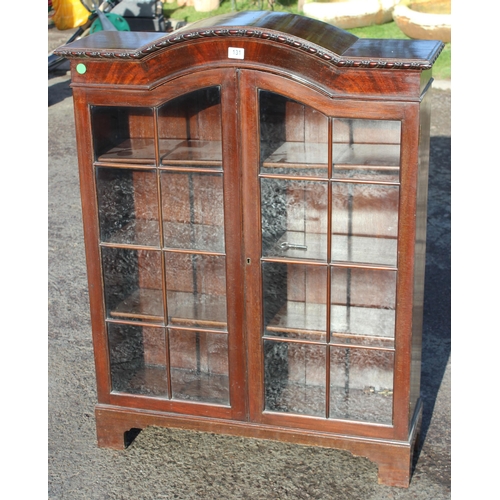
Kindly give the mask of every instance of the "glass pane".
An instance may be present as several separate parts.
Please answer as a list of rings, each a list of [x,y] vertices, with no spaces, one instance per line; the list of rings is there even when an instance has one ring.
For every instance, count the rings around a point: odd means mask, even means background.
[[[183,254],[168,252],[165,257],[167,292],[167,301],[169,324],[183,326],[196,326],[200,327],[225,330],[227,326],[226,296],[225,257],[221,256]]]
[[[176,399],[199,401],[217,404],[229,404],[228,353],[227,334],[213,334],[205,332],[169,330],[172,397]]]
[[[222,169],[221,120],[222,122],[220,91],[220,87],[209,87],[189,93],[168,102],[159,108],[158,121],[159,144],[161,164],[167,166],[187,166],[215,168]]]
[[[331,341],[337,343],[354,343],[360,345],[387,347],[394,347],[396,288],[396,271],[361,269],[339,268],[334,267],[332,271],[332,287],[331,326],[332,334]]]
[[[339,178],[354,178],[362,180],[392,181],[397,182],[399,178],[401,131],[401,123],[397,121],[352,119],[333,119],[333,141],[332,148],[333,176]]]
[[[369,184],[332,183],[332,260],[396,266],[397,262],[397,246],[399,195],[399,187]]]
[[[159,240],[157,180],[154,172],[128,169],[108,168],[97,168],[97,187],[100,233],[101,241],[114,243],[159,246]]]
[[[265,391],[265,409],[271,411],[312,415],[322,417],[326,416],[326,407],[325,403],[326,397],[325,385],[326,375],[326,347],[322,346],[287,342],[264,341]]]
[[[328,186],[327,182],[305,181],[292,181],[284,179],[276,179],[262,178],[261,185],[262,235],[263,255],[281,257],[293,259],[310,259],[326,261],[327,255],[327,243],[326,238],[327,226]]]
[[[101,162],[124,163],[155,164],[154,129],[153,110],[148,108],[120,107],[91,107],[94,150],[96,160]]]
[[[277,94],[260,90],[259,95],[260,119],[260,141],[261,173],[279,174],[302,176],[328,177],[328,120],[326,116],[310,107]]]
[[[162,210],[164,230],[164,246],[170,248],[201,250],[216,252],[224,252],[224,215],[223,192],[223,179],[222,174],[205,174],[162,172],[161,177],[162,203]]]
[[[124,325],[111,323],[107,324],[111,371],[112,391],[166,397],[168,396],[166,364],[167,359],[164,328],[138,326],[134,325]]]
[[[160,252],[152,251],[102,247],[102,262],[104,278],[104,290],[107,316],[116,319],[138,320],[164,322],[162,285],[161,278],[161,257]]]
[[[327,270],[326,266],[313,266],[264,262],[263,267],[263,295],[265,335],[305,339],[326,342],[326,308]]]
[[[394,352],[370,349],[342,348],[332,348],[331,354],[330,418],[352,420],[384,424],[392,424],[393,384],[394,358]]]

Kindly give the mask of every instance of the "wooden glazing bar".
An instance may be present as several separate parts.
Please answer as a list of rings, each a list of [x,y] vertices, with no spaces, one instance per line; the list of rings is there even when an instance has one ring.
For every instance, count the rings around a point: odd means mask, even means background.
[[[172,397],[172,387],[170,365],[171,367],[170,354],[170,341],[167,329],[165,328],[164,332],[165,348],[165,362],[166,370],[167,392],[167,396],[170,400]],[[163,212],[162,207],[163,207],[161,183],[161,175],[158,169],[157,170],[158,209],[158,219],[160,227],[160,245],[163,246],[164,239],[163,216]],[[166,265],[164,255],[162,252],[161,265],[162,287],[162,295],[164,315],[164,324],[168,325],[168,307],[166,283],[165,277],[166,275]],[[155,126],[158,127],[158,122],[156,118],[155,122]],[[157,119],[157,110],[156,108],[155,113]],[[157,158],[159,163],[159,151]],[[157,129],[155,134],[158,134]]]
[[[326,340],[329,345],[331,338],[331,309],[332,283],[331,278],[332,268],[329,264],[327,268],[326,303]],[[333,205],[331,184],[329,182],[327,193],[327,262],[331,262],[332,246],[332,203]],[[327,346],[326,351],[325,396],[325,408],[326,418],[330,418],[330,388],[331,382],[330,378],[331,366],[330,346]],[[328,136],[327,145],[328,153],[328,177],[331,178],[333,170],[333,153],[332,149],[333,135],[333,121],[330,117],[328,120]]]
[[[163,318],[159,316],[145,314],[135,313],[126,313],[128,312],[119,313],[111,311],[110,314],[111,317],[120,318],[126,318],[142,320],[143,319],[147,321],[155,321],[155,320],[159,321],[163,321]],[[160,323],[156,323],[157,326]]]
[[[322,335],[325,333],[322,331],[290,327],[280,326],[268,326],[266,327],[266,331],[275,332],[290,333],[311,335]],[[267,335],[264,337],[269,338],[269,336]]]
[[[156,169],[155,165],[151,162],[146,164],[137,162],[129,163],[116,161],[112,162],[108,161],[98,161],[100,160],[94,162],[94,166],[97,167],[118,168],[127,169],[150,170],[152,171]]]
[[[228,335],[228,329],[213,329],[205,327],[201,327],[195,326],[196,327],[189,326],[185,326],[174,324],[176,325],[168,325],[168,329],[171,330],[191,332],[196,332],[213,334]],[[182,321],[182,319],[175,318],[177,320]],[[221,324],[224,322],[217,322]]]
[[[375,180],[367,179],[343,178],[339,178],[335,177],[331,179],[331,182],[345,183],[360,184],[381,185],[396,186],[400,186],[400,182],[392,181],[379,181]]]
[[[345,344],[333,342],[326,344],[325,342],[303,339],[297,339],[285,337],[275,336],[270,336],[266,335],[262,340],[269,341],[284,342],[296,344],[303,344],[332,347],[338,347],[344,349],[348,349],[352,348],[386,352],[395,352],[395,348],[391,347],[370,346],[366,346],[361,344]]]
[[[166,368],[167,390],[168,398],[172,398],[172,386],[171,375],[170,344],[170,340],[167,327],[164,331],[165,339],[165,356]],[[163,286],[165,306],[165,324],[169,323],[168,322],[168,314],[165,285],[165,280],[163,280]],[[162,270],[164,265],[164,261],[162,258]]]
[[[145,327],[166,328],[164,327],[166,326],[160,323],[156,322],[139,321],[141,322],[124,319],[119,319],[107,318],[106,317],[105,322],[111,324],[120,324],[136,326]]]
[[[321,262],[313,260],[303,259],[300,260],[296,259],[273,257],[262,257],[260,262],[269,262],[289,264],[298,264],[303,265],[305,264],[310,265],[321,266],[325,266],[328,264],[322,260]]]
[[[307,163],[293,162],[289,163],[269,162],[263,162],[262,166],[265,168],[283,168],[306,169],[322,169],[327,170],[327,164],[317,163]],[[313,177],[316,179],[319,177]],[[287,174],[282,174],[285,175]]]
[[[190,326],[183,329],[197,331],[203,331],[197,325],[201,325],[206,327],[221,328],[225,329],[223,333],[227,332],[227,322],[211,320],[205,320],[175,317],[171,317],[169,323],[169,328],[173,329],[177,329],[177,323],[182,323]]]
[[[391,171],[398,172],[400,169],[400,167],[395,165],[394,166],[380,165],[369,165],[354,163],[335,163],[335,169],[350,170],[366,170],[387,171]]]
[[[395,352],[395,348],[393,347],[368,346],[359,344],[346,344],[331,342],[329,345],[332,347],[336,347],[344,349],[349,349],[353,348],[358,349],[362,349],[375,351],[388,352]]]
[[[332,177],[334,178],[307,176],[303,176],[283,174],[278,174],[260,173],[258,178],[280,179],[284,179],[294,181],[325,181],[346,183],[359,184],[382,185],[395,186],[399,186],[401,182],[391,181],[380,181],[369,179],[342,178]]]
[[[153,122],[154,140],[155,160],[155,164],[157,167],[160,163],[160,152],[159,139],[158,141],[159,136],[158,115],[158,107],[155,106],[153,109]]]
[[[225,253],[221,252],[215,252],[203,250],[189,249],[182,249],[167,247],[163,247],[162,250],[169,253],[190,254],[202,255],[209,256],[216,256],[225,257],[226,255]]]
[[[262,341],[270,341],[285,342],[299,344],[305,344],[322,346],[326,346],[328,345],[324,342],[305,339],[297,339],[286,337],[268,335],[262,336]],[[310,331],[307,333],[311,333]]]
[[[334,267],[345,268],[363,269],[372,270],[378,270],[397,271],[397,266],[380,265],[372,264],[354,263],[346,262],[334,261],[330,264]]]
[[[101,242],[98,244],[102,247],[118,248],[134,250],[145,250],[149,251],[154,250],[159,250],[159,247],[140,245],[129,244],[115,243]]]
[[[369,264],[350,262],[333,261],[329,264],[335,267],[349,268],[373,270],[382,270],[395,271],[398,269],[396,266]],[[310,260],[306,259],[300,259],[302,260],[295,259],[275,257],[262,257],[260,262],[269,262],[291,264],[298,264],[305,265],[303,264],[318,266],[324,266],[328,264],[323,261]]]
[[[192,254],[212,256],[219,256],[224,257],[227,255],[225,253],[200,250],[192,249],[180,249],[167,247],[163,247],[162,250],[166,252],[173,253]],[[117,248],[127,249],[134,250],[159,250],[159,247],[129,244],[113,243],[104,242],[100,242],[100,246],[104,247]]]
[[[363,339],[372,340],[394,342],[394,337],[371,336],[367,335],[353,334],[343,333],[332,332],[332,334],[336,337],[346,338],[357,339]]]
[[[223,173],[221,161],[219,164],[221,168],[220,169],[197,167],[187,167],[182,165],[178,165],[173,166],[169,165],[162,165],[158,168],[162,171],[182,172],[193,173],[208,173],[212,174],[217,173]]]
[[[277,174],[261,173],[257,176],[260,178],[279,179],[284,179],[294,181],[329,181],[328,177],[308,176],[303,176],[283,174]]]
[[[351,163],[353,164],[335,163],[335,170],[371,170],[383,172],[398,172],[401,168],[398,166],[367,165]],[[326,165],[324,164],[320,164],[293,162],[288,163],[264,162],[263,165],[264,168],[280,168],[309,169],[322,169],[327,170]],[[268,175],[272,176],[274,175],[289,176],[286,174],[261,174],[265,176]],[[313,179],[321,179],[322,177],[318,176],[314,176]],[[300,176],[301,180],[306,177]]]

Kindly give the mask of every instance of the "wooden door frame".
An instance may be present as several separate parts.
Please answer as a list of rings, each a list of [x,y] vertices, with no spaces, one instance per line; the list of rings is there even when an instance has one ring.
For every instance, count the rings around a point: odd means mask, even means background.
[[[412,311],[414,268],[415,217],[416,207],[414,202],[417,183],[418,159],[418,135],[414,129],[418,124],[418,103],[400,102],[364,101],[357,99],[338,98],[332,99],[301,83],[272,74],[253,70],[242,70],[240,77],[241,105],[240,109],[242,142],[242,170],[244,227],[246,312],[245,320],[248,349],[248,373],[250,421],[263,424],[387,439],[408,439],[413,415],[409,415],[409,393],[411,369],[409,362],[412,336]],[[394,375],[393,425],[388,425],[354,421],[328,419],[309,416],[265,411],[263,341],[261,334],[263,313],[262,298],[260,192],[258,173],[259,165],[259,148],[258,89],[274,92],[314,108],[327,116],[362,119],[384,119],[401,121],[400,205],[398,227],[398,267]]]

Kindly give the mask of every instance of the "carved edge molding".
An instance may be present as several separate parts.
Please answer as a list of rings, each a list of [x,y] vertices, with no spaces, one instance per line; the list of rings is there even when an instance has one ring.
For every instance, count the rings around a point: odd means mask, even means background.
[[[87,58],[129,60],[139,60],[157,51],[182,43],[198,39],[220,37],[229,38],[233,37],[238,38],[256,38],[290,46],[317,57],[338,67],[398,69],[411,70],[426,70],[431,68],[443,49],[443,43],[433,56],[432,60],[424,60],[416,61],[385,59],[376,60],[356,58],[348,59],[313,44],[304,43],[302,39],[276,32],[250,29],[216,29],[178,33],[136,50],[116,50],[110,49],[92,50],[74,49],[61,47],[54,51],[55,54],[69,58]]]

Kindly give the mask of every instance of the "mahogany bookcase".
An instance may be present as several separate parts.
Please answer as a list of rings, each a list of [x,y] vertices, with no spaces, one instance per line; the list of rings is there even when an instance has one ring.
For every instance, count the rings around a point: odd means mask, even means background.
[[[158,425],[345,449],[378,463],[380,483],[408,487],[413,453],[421,419],[420,378],[430,114],[431,67],[444,46],[438,41],[361,39],[331,25],[289,13],[253,11],[239,12],[203,20],[171,33],[99,32],[56,50],[71,61],[82,204],[98,396],[96,419],[98,446],[122,449],[129,430]]]

